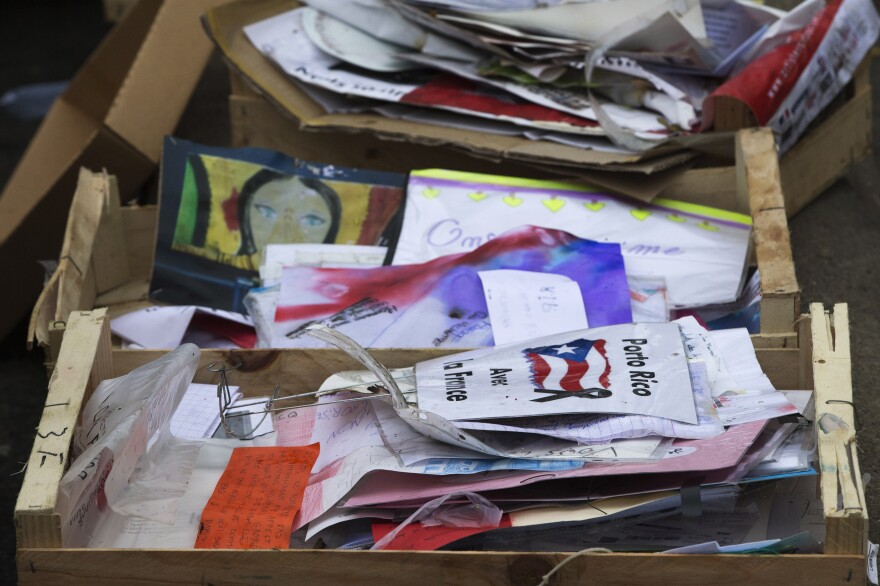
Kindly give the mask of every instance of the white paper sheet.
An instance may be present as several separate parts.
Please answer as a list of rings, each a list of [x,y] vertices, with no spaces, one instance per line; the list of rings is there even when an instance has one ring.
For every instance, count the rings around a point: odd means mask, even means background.
[[[383,246],[350,245],[328,244],[268,244],[265,249],[265,262],[260,267],[260,276],[264,287],[280,284],[283,266],[310,266],[330,268],[361,268],[377,266],[381,266],[387,253],[387,248]]]
[[[724,429],[712,401],[704,364],[698,361],[689,365],[699,420],[695,425],[685,424],[668,419],[638,415],[569,416],[553,416],[499,423],[476,421],[462,421],[457,423],[462,429],[504,432],[525,432],[538,433],[597,447],[595,444],[606,444],[608,449],[615,450],[620,442],[610,443],[614,440],[646,437],[655,435],[672,438],[693,439],[707,439],[722,434]]]
[[[304,33],[302,23],[303,9],[297,9],[245,27],[244,32],[256,48],[275,62],[289,75],[300,82],[342,94],[381,101],[396,105],[425,84],[394,80],[386,76],[362,74],[339,66],[343,62],[319,49]],[[526,128],[538,128],[600,135],[605,134],[600,127],[560,123],[548,124],[539,119],[512,115],[503,117],[482,108],[472,108],[462,99],[453,103],[444,102],[438,93],[437,99],[423,104],[428,109],[445,110],[487,120],[513,122]],[[634,124],[640,129],[646,128],[654,132],[666,132],[665,127],[657,121],[655,114],[624,108],[616,108],[612,105],[608,109],[629,124]],[[476,67],[456,59],[419,53],[421,54],[400,54],[418,64],[434,60],[448,68]],[[543,104],[558,110],[563,109],[558,102],[544,100]],[[523,89],[519,93],[536,94],[535,89]],[[498,83],[490,83],[486,85],[511,90]],[[461,77],[474,79],[463,73]],[[431,118],[436,118],[435,114],[427,114]],[[527,101],[536,101],[523,96]]]
[[[493,270],[478,272],[485,293],[495,346],[526,340],[557,333],[589,328],[583,301],[583,295],[577,283],[563,275],[514,270]]]
[[[698,423],[685,353],[678,324],[626,324],[554,335],[516,344],[476,350],[419,363],[415,367],[419,408],[452,421],[550,415],[568,413],[621,413],[649,415],[690,423]]]
[[[631,20],[667,11],[673,13],[677,19],[695,38],[706,39],[700,2],[693,0],[675,2],[668,0],[616,0],[609,2],[580,2],[564,3],[558,6],[530,10],[514,11],[463,12],[466,16],[500,24],[538,34],[572,39],[587,42],[597,42],[604,38],[609,31]]]
[[[744,327],[725,330],[713,330],[708,333],[717,353],[721,355],[723,363],[723,367],[713,391],[718,394],[731,390],[773,391],[775,388],[769,379],[763,372],[756,355],[748,331]]]
[[[606,242],[619,242],[625,259],[627,274],[665,278],[670,305],[695,306],[736,300],[743,281],[751,229],[747,216],[665,200],[639,205],[579,185],[435,170],[411,172],[408,186],[403,225],[392,264],[421,263],[444,255],[469,251],[497,235],[526,224],[563,230],[582,238]],[[478,190],[488,196],[476,203],[468,196]]]
[[[172,416],[170,425],[172,434],[176,437],[184,439],[199,439],[210,438],[220,424],[220,418],[217,394],[217,385],[210,384],[192,383],[186,390],[180,403]],[[237,386],[230,386],[229,389],[234,402],[242,397]]]
[[[775,418],[802,413],[802,409],[789,400],[788,392],[772,391],[738,391],[724,394],[716,397],[716,401],[718,414],[725,426]],[[791,391],[791,397],[796,398],[800,404],[804,405],[809,402],[811,391]]]
[[[413,63],[399,58],[398,55],[408,51],[404,47],[380,39],[364,32],[324,12],[310,8],[302,12],[302,30],[314,44],[326,53],[346,62],[365,69],[381,72],[394,72],[417,68]]]
[[[154,306],[124,314],[111,320],[111,333],[144,348],[159,349],[168,349],[175,348],[183,342],[193,316],[198,312],[240,324],[252,326],[252,321],[248,317],[238,313],[198,306]],[[230,342],[229,347],[238,347]]]

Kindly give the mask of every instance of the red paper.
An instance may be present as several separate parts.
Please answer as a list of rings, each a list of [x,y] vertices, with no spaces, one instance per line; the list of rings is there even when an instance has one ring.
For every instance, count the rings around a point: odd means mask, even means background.
[[[808,65],[825,35],[828,31],[843,0],[837,0],[830,3],[817,13],[807,26],[789,35],[785,42],[746,66],[742,72],[716,89],[710,97],[723,96],[733,97],[746,104],[752,111],[759,125],[765,125],[791,91],[803,71]],[[710,122],[706,120],[704,126],[709,128]]]
[[[310,472],[319,454],[319,443],[298,447],[254,447],[234,449],[232,456],[202,514],[195,548],[216,549],[255,549],[288,548],[293,520],[300,508]]]
[[[468,527],[424,526],[418,522],[412,523],[399,532],[391,542],[382,549],[395,550],[410,550],[433,551],[448,544],[473,535],[500,528],[511,527],[510,516],[504,513],[498,527]],[[377,542],[396,528],[399,524],[387,522],[375,522],[372,526],[373,538]]]
[[[256,344],[256,332],[253,326],[246,325],[225,319],[220,317],[195,311],[190,324],[190,328],[206,331],[218,336],[225,338],[243,348],[254,348]]]

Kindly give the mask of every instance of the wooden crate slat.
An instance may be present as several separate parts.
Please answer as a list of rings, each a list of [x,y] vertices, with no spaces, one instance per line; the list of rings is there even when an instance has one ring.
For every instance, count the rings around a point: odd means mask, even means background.
[[[16,505],[14,515],[18,547],[61,547],[60,519],[55,511],[60,481],[69,464],[68,460],[73,436],[82,405],[96,379],[107,374],[110,348],[109,339],[109,325],[105,319],[106,309],[101,309],[90,312],[73,312],[70,317],[63,344],[53,373],[49,382],[47,398]],[[104,355],[98,368],[94,368],[99,351]]]
[[[536,586],[552,567],[566,558],[567,554],[553,553],[365,551],[306,550],[302,551],[216,550],[181,551],[161,550],[26,550],[18,553],[19,584],[82,585],[135,583],[141,586],[164,584],[284,585],[291,584],[355,584],[367,586],[401,586],[422,582],[433,586],[490,585]],[[851,585],[865,576],[865,558],[857,556],[798,555],[769,556],[657,554],[594,554],[581,556],[566,564],[549,582],[555,586],[593,585],[610,586],[655,586],[659,584],[674,584],[678,586],[804,585],[831,586],[837,584]]]
[[[748,205],[753,219],[753,244],[758,267],[761,274],[761,290],[762,294],[760,330],[762,334],[774,334],[794,331],[794,325],[799,315],[799,288],[796,277],[777,158],[777,149],[770,129],[745,129],[736,134],[736,176],[737,194],[743,205]]]
[[[823,305],[814,303],[810,305],[812,329],[812,367],[815,386],[816,417],[820,466],[820,486],[826,522],[825,552],[833,554],[842,553],[864,554],[867,540],[868,518],[855,441],[856,422],[855,409],[853,404],[850,344],[847,305],[835,304],[833,314],[826,314]],[[824,414],[832,414],[845,422],[852,434],[851,438],[845,438],[836,433],[826,433],[821,430]]]

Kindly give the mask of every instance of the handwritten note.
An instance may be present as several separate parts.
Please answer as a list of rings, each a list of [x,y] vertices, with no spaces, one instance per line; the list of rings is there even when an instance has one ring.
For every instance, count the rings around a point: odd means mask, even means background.
[[[288,547],[294,517],[300,508],[310,472],[319,454],[319,443],[301,447],[256,447],[235,449],[229,462],[202,514],[195,549],[264,549]]]
[[[275,428],[278,432],[278,446],[301,446],[312,443],[320,443],[321,453],[314,466],[315,473],[338,459],[346,456],[361,447],[383,445],[383,441],[378,428],[370,401],[356,401],[344,404],[334,404],[337,401],[360,396],[352,392],[322,396],[313,408],[290,410],[279,412],[275,418]],[[329,400],[331,405],[321,405]]]
[[[547,335],[588,328],[583,296],[579,285],[564,275],[515,270],[492,270],[479,272],[485,294],[495,345],[499,345],[527,340]]]

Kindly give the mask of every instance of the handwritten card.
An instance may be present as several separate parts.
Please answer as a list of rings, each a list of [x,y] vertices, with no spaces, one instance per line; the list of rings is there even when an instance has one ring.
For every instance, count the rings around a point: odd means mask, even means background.
[[[747,216],[709,207],[658,198],[648,204],[639,204],[577,184],[436,170],[413,171],[410,175],[403,221],[392,264],[401,265],[425,262],[441,256],[470,251],[508,231],[524,225],[561,230],[583,239],[620,244],[627,275],[665,279],[668,301],[673,307],[695,306],[736,301],[741,290],[750,239],[751,219]]]
[[[196,549],[253,549],[288,548],[294,516],[299,511],[310,472],[319,454],[319,443],[300,447],[256,447],[235,449],[228,464],[203,512],[195,545]]]
[[[355,401],[343,404],[335,403],[338,401],[361,396],[355,393],[343,393],[322,396],[312,408],[293,409],[279,412],[274,418],[275,427],[278,432],[278,446],[301,446],[318,442],[321,446],[321,453],[313,467],[316,473],[335,461],[365,446],[381,446],[383,443],[370,401]],[[329,401],[328,405],[322,404]]]
[[[527,340],[547,335],[589,328],[580,285],[564,275],[515,270],[492,270],[479,272],[486,299],[495,345],[500,345]]]

